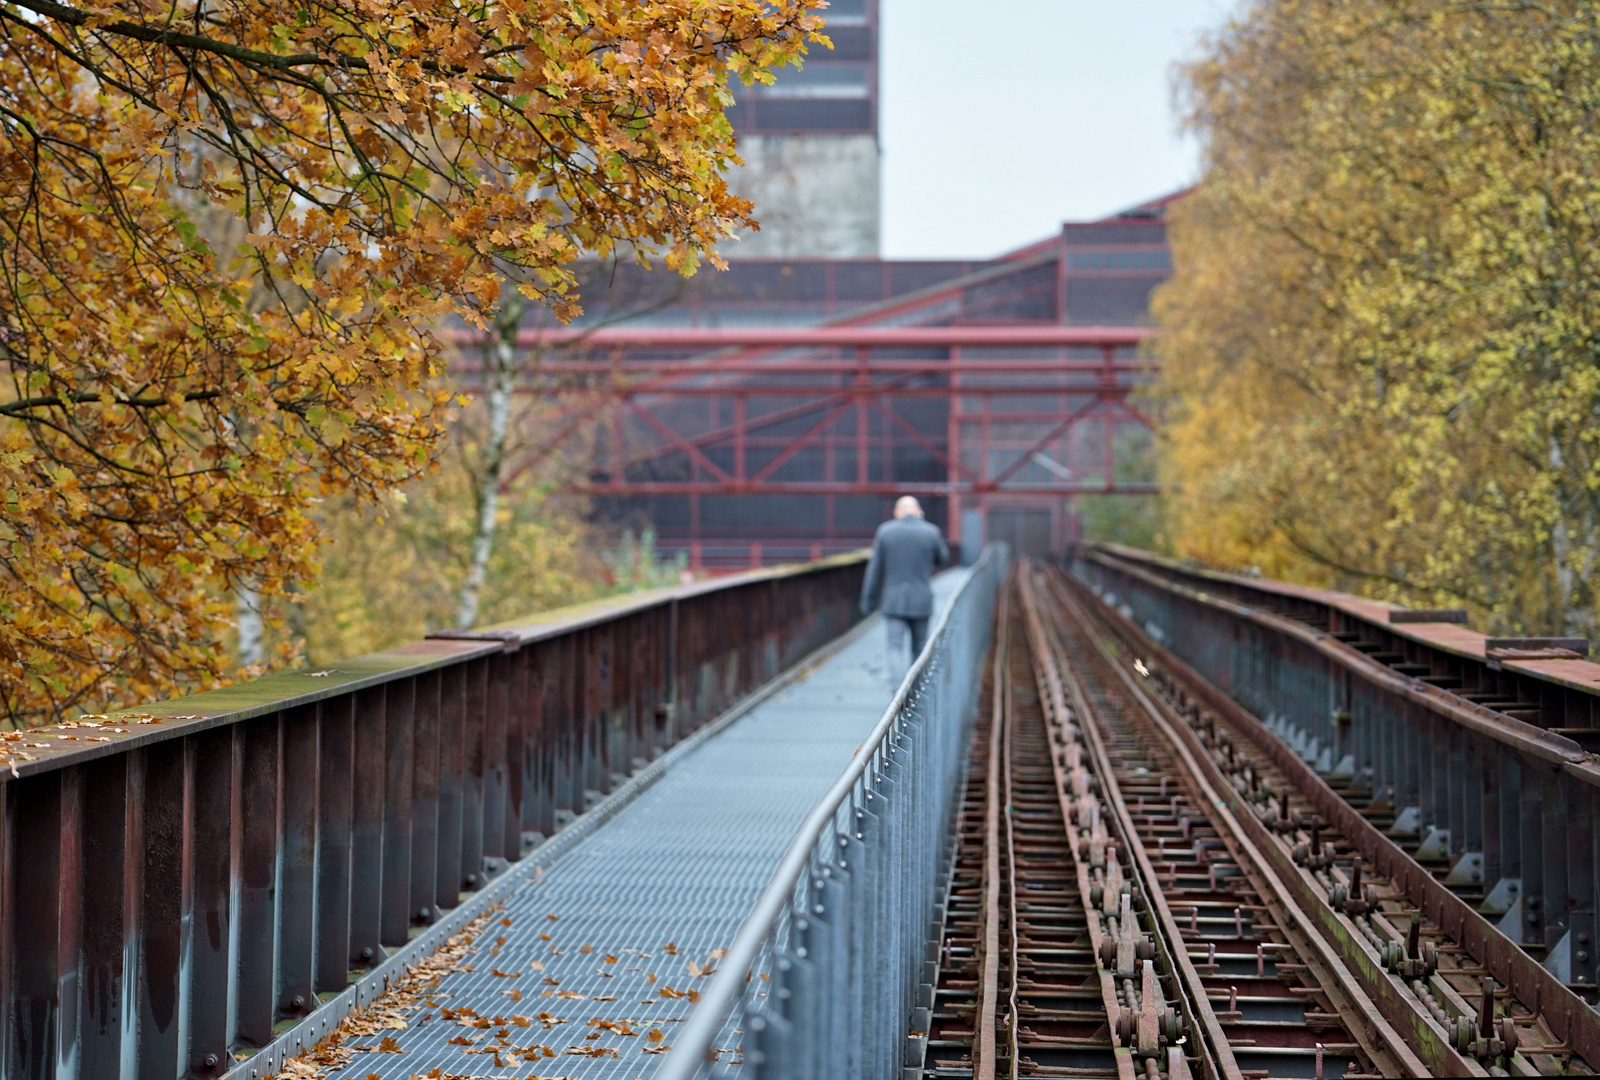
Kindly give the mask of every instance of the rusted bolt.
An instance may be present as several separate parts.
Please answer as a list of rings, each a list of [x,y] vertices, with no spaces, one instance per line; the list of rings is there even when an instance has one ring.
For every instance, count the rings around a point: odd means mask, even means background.
[[[206,1055],[202,1062],[205,1069],[215,1069],[218,1060],[216,1054],[212,1053]]]
[[[298,1009],[304,1008],[305,1002],[304,996],[296,995],[292,1000],[291,1004],[293,1008]]]

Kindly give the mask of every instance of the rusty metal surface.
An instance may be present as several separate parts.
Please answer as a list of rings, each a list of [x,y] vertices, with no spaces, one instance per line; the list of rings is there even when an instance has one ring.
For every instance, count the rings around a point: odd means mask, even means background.
[[[1469,676],[1482,674],[1482,670],[1503,671],[1550,714],[1545,727],[1600,727],[1600,663],[1560,657],[1493,658],[1489,654],[1495,640],[1466,627],[1457,612],[1412,611],[1360,597],[1295,584],[1220,572],[1120,545],[1105,544],[1079,550],[1079,559],[1108,559],[1207,595],[1213,599],[1231,601],[1260,614],[1320,615],[1322,622],[1383,630],[1394,641],[1414,648],[1441,668]],[[1423,622],[1412,620],[1432,614],[1444,617]]]
[[[1592,784],[1600,785],[1600,768],[1590,763],[1590,757],[1572,739],[1478,705],[1457,695],[1400,674],[1336,638],[1283,615],[1263,611],[1170,581],[1137,565],[1096,554],[1087,556],[1128,576],[1263,627],[1276,636],[1301,641],[1330,660],[1352,671],[1365,681],[1408,698],[1462,726],[1535,757],[1562,766]]]
[[[1105,591],[1098,606],[1122,636],[1150,655],[1158,655],[1208,708],[1216,712],[1289,778],[1296,791],[1309,800],[1316,812],[1355,846],[1363,858],[1477,963],[1539,1017],[1553,1035],[1586,1061],[1600,1061],[1600,1016],[1583,998],[1413,857],[1396,839],[1380,830],[1347,797],[1329,785],[1327,771],[1315,768],[1295,749],[1265,728],[1256,716],[1207,678],[1208,674],[1150,637]],[[1592,876],[1592,832],[1581,827],[1546,838],[1537,829],[1549,808],[1540,800],[1531,806],[1536,849],[1523,855],[1544,853],[1553,861],[1574,864]],[[1266,619],[1288,620],[1251,611],[1152,575],[1135,575],[1135,567],[1121,565],[1123,588],[1137,579],[1201,608],[1266,625]],[[1520,731],[1491,731],[1481,724],[1462,725],[1471,734],[1493,736],[1506,752],[1519,751],[1544,761],[1546,766],[1572,763],[1539,738]],[[1478,782],[1477,774],[1460,767],[1450,776],[1447,755],[1442,780],[1448,788],[1453,780],[1463,800],[1466,784]],[[1397,1004],[1378,993],[1382,971],[1366,971],[1364,979],[1392,1018],[1400,1017]],[[1209,632],[1218,640],[1236,641],[1227,631],[1213,625]],[[1310,631],[1295,627],[1287,636],[1305,641]],[[1447,707],[1440,712],[1442,722],[1461,719]],[[1372,673],[1379,684],[1397,677],[1386,673]],[[1448,730],[1433,732],[1436,740],[1448,740]],[[1342,659],[1335,650],[1318,650],[1324,655]],[[1396,717],[1390,723],[1407,723],[1406,718]],[[1576,900],[1571,911],[1583,914]]]
[[[3,1072],[7,1079],[111,1075],[216,1076],[347,986],[352,969],[371,969],[503,867],[743,696],[854,623],[863,559],[851,555],[806,567],[785,567],[553,613],[486,640],[430,640],[312,672],[285,674],[74,725],[25,732],[0,748],[0,1007],[4,1012]]]

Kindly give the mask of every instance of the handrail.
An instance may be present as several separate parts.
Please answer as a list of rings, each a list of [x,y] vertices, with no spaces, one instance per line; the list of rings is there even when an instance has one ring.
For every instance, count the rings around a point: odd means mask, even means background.
[[[669,1056],[655,1075],[658,1080],[691,1080],[705,1063],[727,1015],[732,1011],[769,935],[792,899],[817,847],[881,750],[928,668],[967,591],[994,586],[990,578],[997,563],[1003,567],[1007,554],[1004,545],[988,545],[967,577],[938,616],[922,654],[916,658],[879,720],[848,766],[804,820],[769,881],[733,939],[698,1004],[679,1033]]]
[[[572,608],[529,622],[445,635],[312,671],[277,675],[101,718],[36,729],[0,742],[0,1072],[9,1080],[114,1075],[131,1059],[148,1075],[221,1078],[238,1061],[257,1076],[272,1071],[295,1039],[357,1003],[395,950],[443,926],[509,876],[508,868],[560,833],[746,695],[857,622],[863,557],[850,555]]]
[[[104,757],[267,714],[310,705],[367,688],[555,638],[708,595],[831,569],[865,564],[869,553],[862,549],[807,563],[775,565],[690,583],[589,601],[461,632],[439,631],[421,640],[370,654],[335,661],[320,671],[287,671],[146,705],[114,710],[96,722],[93,743],[82,740],[82,721],[27,729],[27,738],[72,739],[51,744],[29,743],[26,754],[15,749],[19,744],[0,743],[0,784]]]

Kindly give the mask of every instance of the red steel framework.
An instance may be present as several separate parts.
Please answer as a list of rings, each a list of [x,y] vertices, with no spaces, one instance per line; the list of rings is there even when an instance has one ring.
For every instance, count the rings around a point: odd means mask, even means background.
[[[548,432],[507,471],[506,484],[553,460],[566,464],[564,489],[592,496],[622,498],[689,497],[696,530],[701,496],[823,496],[830,520],[835,496],[893,496],[907,493],[944,499],[951,538],[960,541],[962,510],[982,505],[1027,506],[1089,493],[1151,493],[1155,484],[1119,474],[1116,432],[1126,425],[1148,432],[1152,423],[1132,397],[1155,369],[1136,349],[1152,332],[1143,327],[1035,325],[871,326],[833,325],[777,328],[627,327],[522,331],[517,342],[526,357],[518,390],[555,404],[556,417],[542,416]],[[482,369],[474,348],[462,349],[455,370],[470,385]],[[482,338],[462,332],[455,343],[473,346]]]

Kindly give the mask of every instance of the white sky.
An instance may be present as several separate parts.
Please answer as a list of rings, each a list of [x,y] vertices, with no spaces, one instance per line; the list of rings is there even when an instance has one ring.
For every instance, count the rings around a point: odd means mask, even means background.
[[[1193,54],[1198,33],[1222,23],[1231,4],[1217,0],[881,0],[880,130],[883,147],[883,256],[887,258],[987,257],[1047,236],[1064,220],[1092,219],[1191,183],[1198,170],[1194,140],[1178,136],[1172,101],[1173,64]]]

